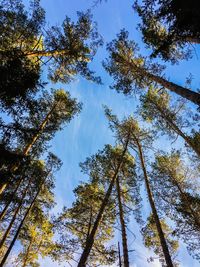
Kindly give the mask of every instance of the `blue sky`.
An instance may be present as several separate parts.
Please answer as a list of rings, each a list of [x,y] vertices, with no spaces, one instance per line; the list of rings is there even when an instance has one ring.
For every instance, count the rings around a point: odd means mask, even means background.
[[[101,65],[102,60],[106,57],[105,45],[98,52],[92,66],[103,79],[104,85],[97,85],[79,78],[74,82],[66,85],[61,85],[61,87],[67,90],[83,104],[82,112],[67,125],[63,131],[59,132],[53,140],[51,150],[59,156],[63,162],[62,169],[56,174],[56,197],[57,205],[55,210],[60,211],[64,205],[69,207],[74,199],[73,190],[79,182],[87,179],[80,173],[79,163],[84,161],[86,157],[96,153],[98,149],[102,149],[105,144],[109,143],[114,144],[114,139],[111,132],[108,128],[108,124],[105,118],[102,105],[107,105],[120,117],[131,114],[135,111],[137,100],[135,97],[131,98],[118,93],[108,88],[112,81]],[[104,2],[93,9],[94,18],[98,23],[98,28],[106,43],[114,39],[116,35],[122,28],[126,28],[130,33],[130,37],[139,43],[142,52],[147,53],[144,46],[141,41],[141,37],[139,33],[136,29],[138,19],[132,8],[133,0],[108,0],[106,4]],[[50,25],[61,24],[66,15],[75,20],[76,18],[76,11],[84,11],[91,7],[93,0],[42,0],[41,5],[45,8],[46,12],[47,21]],[[197,66],[199,65],[198,55],[200,56],[199,49],[196,50],[197,55],[190,62],[182,62],[177,66],[168,66],[167,71],[167,75],[173,81],[183,85],[188,74],[193,72],[194,78],[192,85],[195,88],[200,87],[198,76],[199,75]],[[131,245],[130,249],[137,250],[130,255],[132,267],[160,266],[158,262],[151,263],[147,263],[146,258],[152,254],[142,245],[141,235],[140,237],[138,227],[132,219],[129,226],[130,229],[136,229],[137,237],[133,243],[133,237],[129,233],[128,238]],[[181,267],[187,267],[191,266],[196,267],[200,265],[190,257],[182,245],[178,259],[182,260]],[[41,266],[44,267],[58,266],[57,264],[46,259],[41,261]],[[68,265],[64,263],[59,266],[63,267]],[[161,141],[160,144],[164,146],[165,142]],[[57,84],[54,88],[60,88]],[[120,240],[120,234],[116,237]]]

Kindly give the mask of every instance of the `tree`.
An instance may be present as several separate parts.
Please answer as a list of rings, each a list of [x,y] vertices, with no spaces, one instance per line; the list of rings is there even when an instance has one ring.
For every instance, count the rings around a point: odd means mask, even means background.
[[[124,265],[129,267],[128,245],[127,240],[126,227],[126,223],[131,210],[138,221],[140,217],[140,207],[139,184],[136,178],[134,158],[127,152],[124,158],[124,162],[120,169],[116,178],[115,186],[113,188],[112,193],[110,197],[116,204],[117,211],[116,219],[119,217],[121,232],[123,251]],[[105,162],[100,161],[100,156],[93,158],[87,159],[85,163],[81,164],[81,166],[86,174],[87,174],[96,181],[97,181],[100,187],[108,187],[112,178],[112,172],[115,172],[118,166],[119,159],[111,155],[105,160],[109,160],[105,168]],[[117,154],[121,154],[121,147],[111,148]],[[105,170],[109,170],[106,175]],[[106,149],[110,149],[108,145]],[[100,165],[99,162],[103,162]],[[134,213],[133,210],[133,205],[134,207]],[[107,212],[104,213],[107,214]]]
[[[165,260],[162,249],[160,245],[159,237],[156,229],[156,225],[152,215],[151,213],[150,215],[147,219],[147,223],[146,223],[145,227],[142,228],[142,232],[145,245],[148,248],[152,248],[155,254],[159,256],[159,260],[161,263],[163,267],[166,266],[165,261]],[[173,232],[162,218],[161,222],[162,228],[163,228],[170,252],[173,258],[173,260],[175,259],[178,247],[179,246],[178,241],[174,240],[173,237]],[[174,266],[180,266],[176,263],[174,263]],[[154,259],[149,259],[152,260]]]
[[[141,102],[142,104],[140,109],[142,117],[146,120],[152,122],[154,127],[155,127],[159,130],[164,134],[169,134],[169,136],[173,136],[175,134],[183,138],[188,147],[189,147],[195,152],[198,157],[200,157],[200,148],[198,142],[194,141],[199,138],[199,133],[193,130],[192,137],[183,132],[182,129],[190,124],[188,121],[183,119],[179,113],[183,110],[183,103],[176,102],[173,106],[170,102],[170,97],[167,92],[158,89],[154,89],[150,88],[146,95],[141,96]]]
[[[40,255],[43,259],[44,256],[50,256],[51,252],[54,248],[55,245],[53,239],[54,236],[53,225],[49,218],[47,213],[46,215],[39,207],[35,205],[35,209],[31,210],[29,216],[28,216],[25,224],[21,230],[19,235],[19,239],[24,249],[20,252],[16,261],[16,266],[20,266],[24,267],[29,266],[36,266],[37,263],[39,267],[38,259]]]
[[[120,170],[124,163],[124,157],[126,156],[129,139],[129,132],[126,137],[125,143],[123,143],[123,148],[120,152],[122,153],[117,153],[116,154],[115,149],[105,149],[105,155],[100,156],[100,164],[98,164],[98,165],[105,176],[109,174],[109,177],[111,174],[111,177],[110,182],[104,197],[103,198],[102,202],[97,215],[90,233],[86,242],[85,247],[80,258],[78,265],[78,267],[82,267],[86,265],[87,260],[91,250],[94,243],[94,239],[101,221],[112,192],[117,176]],[[111,167],[110,164],[110,158],[114,158],[117,162],[117,166],[114,172],[113,172],[112,168],[106,168],[107,166]],[[105,164],[101,165],[101,162]]]
[[[174,231],[174,235],[181,237],[186,244],[189,252],[191,254],[197,259],[199,260],[200,221],[199,222],[200,204],[200,199],[198,193],[198,189],[195,182],[195,177],[199,174],[194,173],[193,174],[188,165],[188,168],[181,159],[180,154],[175,151],[170,154],[162,153],[157,155],[155,163],[153,165],[152,182],[156,190],[155,195],[161,211],[169,217],[176,223],[176,227]]]
[[[119,174],[116,179],[116,190],[118,209],[118,216],[120,221],[121,227],[121,234],[122,240],[123,254],[124,266],[127,267],[129,266],[129,261],[127,236],[126,225],[127,220],[131,210],[139,222],[140,214],[140,201],[141,201],[139,193],[139,183],[136,177],[137,177],[135,171],[135,162],[134,158],[130,155],[129,156],[129,164],[127,161],[127,166],[123,165]],[[133,206],[134,208],[134,213],[133,210]]]
[[[138,4],[138,1],[135,1],[134,8],[138,13],[142,20],[142,22],[138,25],[143,35],[143,39],[145,43],[153,49],[152,57],[159,55],[165,60],[170,60],[174,63],[181,59],[190,57],[191,52],[188,48],[188,44],[195,43],[193,44],[200,43],[200,35],[199,24],[200,20],[199,13],[199,5],[198,1],[194,0],[189,4],[180,0],[171,0],[167,2],[162,0],[143,0],[141,4]]]
[[[152,63],[146,58],[138,54],[139,49],[135,42],[128,40],[128,31],[123,30],[118,34],[117,38],[107,45],[107,49],[109,53],[109,57],[103,64],[105,68],[108,72],[113,78],[115,83],[112,87],[119,92],[121,91],[125,94],[130,94],[137,91],[137,89],[143,89],[151,85],[156,87],[156,84],[173,92],[190,101],[199,106],[200,104],[200,94],[190,89],[185,88],[172,82],[168,80],[163,77],[163,67],[159,64]]]
[[[3,0],[0,7],[1,23],[0,32],[3,37],[3,41],[0,45],[0,58],[2,63],[0,69],[0,74],[3,79],[0,85],[0,96],[2,104],[7,108],[15,104],[16,100],[25,103],[36,93],[39,88],[40,69],[44,63],[49,66],[49,78],[55,82],[60,82],[69,83],[78,73],[89,80],[100,83],[100,78],[94,76],[94,72],[89,69],[88,64],[93,58],[99,46],[102,45],[102,39],[97,31],[96,24],[92,22],[92,16],[89,11],[85,13],[78,12],[78,19],[76,23],[72,22],[68,16],[64,21],[62,27],[54,26],[44,30],[45,12],[40,6],[40,0],[33,0],[30,7],[30,14],[25,8],[20,0],[15,1],[11,0]]]
[[[51,140],[57,131],[62,129],[63,124],[70,121],[74,115],[80,111],[81,105],[77,103],[75,99],[71,99],[69,93],[62,90],[54,91],[53,96],[46,94],[42,95],[44,96],[36,101],[39,106],[34,105],[30,111],[28,117],[22,118],[23,128],[31,128],[31,131],[25,131],[25,137],[24,139],[24,135],[18,135],[16,143],[22,146],[20,154],[25,157],[32,153],[38,156],[41,154],[43,147],[47,141]],[[3,192],[9,183],[10,179],[8,173],[13,174],[17,171],[20,166],[20,162],[19,162],[10,167],[9,172],[6,170],[2,171],[4,179],[2,179],[1,184],[1,192]],[[24,145],[24,140],[26,142]]]
[[[20,210],[20,216],[17,217],[18,214],[14,214],[11,220],[12,226],[8,226],[11,230],[11,228],[15,222],[15,228],[14,232],[13,237],[9,243],[8,247],[5,254],[2,259],[0,266],[3,266],[7,259],[18,237],[22,230],[22,228],[26,222],[29,215],[32,209],[34,215],[36,216],[38,210],[40,215],[40,211],[48,210],[52,208],[52,204],[54,203],[52,190],[54,186],[54,180],[53,173],[60,168],[61,163],[59,159],[53,154],[49,154],[47,159],[46,166],[40,164],[40,176],[37,176],[39,181],[36,183],[31,176],[29,177],[28,190],[30,190],[25,193],[29,192],[27,197],[23,195],[23,209],[22,206],[22,199],[19,203],[20,207],[17,212]],[[6,240],[8,236],[4,239]],[[14,217],[14,222],[13,220]]]
[[[79,250],[84,248],[92,228],[102,202],[103,197],[105,194],[105,189],[99,186],[98,182],[91,182],[82,184],[75,188],[74,192],[76,199],[73,203],[71,208],[64,208],[63,211],[58,218],[59,227],[59,231],[61,234],[62,239],[67,240],[66,242],[72,243],[73,249],[73,254],[71,260],[77,257],[76,254]],[[105,212],[99,225],[95,238],[93,246],[88,259],[88,264],[92,266],[106,265],[110,265],[114,263],[116,257],[114,247],[107,244],[109,240],[111,240],[113,236],[113,227],[115,219],[115,209],[113,201],[109,199],[109,203],[106,207]]]
[[[123,140],[127,134],[127,130],[130,134],[130,141],[129,145],[132,149],[137,151],[142,170],[149,202],[155,223],[160,242],[165,259],[166,264],[168,267],[171,266],[173,267],[173,264],[169,250],[162,227],[154,199],[153,191],[147,171],[145,163],[145,159],[143,149],[147,143],[149,145],[151,141],[151,137],[148,132],[146,132],[140,128],[136,120],[131,117],[120,122],[115,115],[112,115],[111,111],[107,108],[106,114],[110,124],[110,128],[115,131],[116,135],[119,140]]]

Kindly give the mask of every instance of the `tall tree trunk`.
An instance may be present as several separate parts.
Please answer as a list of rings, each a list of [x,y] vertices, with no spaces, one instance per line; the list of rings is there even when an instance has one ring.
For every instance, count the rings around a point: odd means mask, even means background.
[[[27,144],[23,150],[23,156],[27,156],[32,148],[33,146],[36,142],[40,136],[40,135],[44,130],[49,120],[52,115],[52,114],[58,103],[57,104],[53,104],[52,108],[50,110],[47,114],[45,118],[42,123],[41,123],[37,132],[32,138],[30,142]],[[1,185],[0,191],[0,195],[2,194],[7,187],[9,183],[10,179],[9,177],[8,177],[4,184]],[[16,164],[11,168],[11,173],[15,173],[18,169],[20,166],[20,162]]]
[[[8,182],[9,181],[5,182],[5,183],[0,185],[0,195],[3,193],[6,188],[8,184],[7,185]]]
[[[14,214],[5,232],[1,241],[0,242],[0,249],[2,248],[8,236],[15,221],[20,209],[21,209],[21,208],[23,204],[23,202],[29,188],[30,183],[31,179],[30,178],[29,182],[24,190],[20,201],[16,209],[15,210]]]
[[[145,75],[153,81],[160,84],[161,85],[171,91],[188,100],[199,106],[200,106],[200,94],[198,93],[183,87],[176,84],[165,79],[161,77],[150,73],[146,71],[144,71],[144,75]]]
[[[118,241],[118,251],[119,263],[119,267],[122,267],[121,256],[120,249],[120,245]]]
[[[4,208],[1,212],[0,215],[0,221],[3,220],[4,217],[8,209],[14,198],[14,197],[20,186],[22,181],[23,181],[23,175],[19,180],[17,186],[9,199]]]
[[[92,207],[90,207],[90,216],[88,228],[86,240],[87,243],[88,237],[89,237],[92,225]]]
[[[94,241],[95,235],[97,231],[101,220],[105,209],[109,199],[112,192],[113,187],[115,183],[116,178],[121,167],[123,163],[123,159],[127,151],[129,140],[130,134],[129,134],[125,144],[123,152],[121,156],[121,160],[114,174],[108,189],[105,196],[103,200],[97,216],[92,229],[89,236],[82,254],[81,256],[77,267],[85,267],[86,265],[87,260],[93,245]]]
[[[26,267],[27,265],[27,264],[29,253],[33,243],[33,238],[32,238],[29,243],[26,253],[24,261],[22,267]]]
[[[117,194],[118,202],[119,212],[121,228],[122,239],[123,251],[124,267],[129,267],[129,261],[128,250],[127,239],[126,228],[124,218],[124,214],[122,202],[121,197],[121,190],[120,185],[119,178],[117,175],[116,182]]]
[[[173,267],[173,263],[171,258],[169,250],[164,234],[157,211],[154,201],[153,196],[150,185],[149,180],[146,169],[144,159],[142,149],[139,140],[134,136],[138,149],[140,160],[144,176],[145,180],[145,183],[149,201],[151,208],[154,220],[155,220],[157,231],[159,236],[160,242],[162,248],[166,263],[167,267]]]
[[[66,49],[63,49],[59,50],[48,50],[50,51],[44,50],[29,52],[25,53],[25,56],[29,57],[27,58],[38,57],[52,57],[52,58],[57,56],[61,56],[66,57],[66,56],[70,57],[71,51]],[[75,59],[78,61],[89,62],[91,61],[91,60],[89,56],[89,54],[88,53],[88,57],[86,57],[81,55]]]
[[[181,40],[182,38],[182,40],[187,42],[196,44],[200,44],[200,39],[198,37],[188,36],[183,36],[185,37],[180,37]]]
[[[10,244],[10,245],[7,250],[0,264],[0,267],[3,267],[6,262],[7,259],[17,239],[23,225],[27,217],[35,202],[35,201],[37,198],[39,194],[43,184],[44,184],[45,180],[41,184],[35,196],[32,201],[23,218],[17,229],[17,230]]]
[[[70,52],[64,49],[61,50],[48,50],[50,51],[44,50],[38,50],[30,52],[26,52],[28,53],[25,52],[25,55],[29,58],[36,57],[49,57],[65,55]]]
[[[178,126],[167,116],[166,115],[163,111],[156,103],[151,100],[149,100],[154,106],[160,114],[162,118],[168,122],[173,130],[180,136],[181,136],[188,145],[188,146],[192,148],[197,155],[199,158],[200,156],[200,148],[195,146],[192,142],[190,137],[184,134]]]
[[[43,121],[40,125],[38,131],[32,138],[32,139],[29,144],[27,144],[23,151],[23,155],[26,156],[28,155],[31,149],[38,139],[40,135],[44,130],[51,116],[57,105],[58,104],[53,104],[52,108],[51,109],[48,113]]]
[[[157,75],[151,73],[147,70],[141,67],[139,67],[135,64],[132,62],[127,62],[126,60],[127,65],[132,69],[136,70],[141,76],[145,76],[150,79],[150,80],[160,84],[161,85],[167,89],[190,101],[199,106],[200,106],[200,94],[191,90],[178,85],[163,78]],[[119,55],[119,59],[124,62],[124,58],[120,56]]]

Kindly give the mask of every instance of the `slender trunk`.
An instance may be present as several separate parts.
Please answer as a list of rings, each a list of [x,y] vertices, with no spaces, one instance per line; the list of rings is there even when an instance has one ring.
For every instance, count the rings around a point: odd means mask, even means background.
[[[29,253],[33,243],[33,238],[32,238],[29,243],[26,253],[24,261],[22,267],[26,267],[27,265],[27,264]]]
[[[90,234],[92,223],[92,206],[90,209],[90,216],[88,228],[86,240],[86,243]]]
[[[30,58],[35,57],[50,57],[62,55],[65,55],[70,52],[65,49],[61,49],[63,50],[49,50],[51,51],[44,50],[29,52],[25,53],[26,56]]]
[[[27,156],[32,148],[33,146],[36,142],[45,128],[50,118],[51,117],[54,110],[57,105],[58,104],[54,104],[51,109],[46,116],[42,123],[41,123],[37,132],[32,138],[31,140],[25,147],[22,154],[23,156]],[[8,178],[6,182],[5,183],[1,185],[0,190],[0,195],[2,194],[7,187],[10,179]],[[13,173],[18,170],[18,169],[20,166],[20,162],[16,163],[18,164],[14,164],[11,169],[11,173]]]
[[[145,183],[149,201],[156,226],[160,241],[160,242],[163,252],[167,266],[168,267],[173,267],[173,263],[170,255],[169,250],[164,234],[157,211],[154,201],[153,196],[150,185],[149,180],[146,169],[143,154],[142,149],[138,139],[135,136],[135,139],[138,149],[140,159],[143,172],[145,180]]]
[[[57,105],[55,104],[54,104],[51,109],[48,113],[43,121],[39,127],[38,131],[33,137],[29,144],[27,144],[23,151],[23,155],[26,156],[28,155],[31,149],[39,137],[40,135],[43,131],[50,118],[51,117],[53,112]]]
[[[191,90],[178,85],[163,78],[157,75],[151,73],[147,70],[141,67],[139,67],[135,64],[132,62],[127,62],[126,60],[127,65],[131,66],[129,67],[137,71],[140,75],[145,76],[150,79],[150,80],[160,84],[161,85],[167,89],[190,101],[199,106],[200,106],[200,94]],[[124,61],[123,57],[120,56],[119,58],[120,60]]]
[[[15,221],[20,209],[21,209],[21,208],[23,204],[24,199],[29,188],[30,182],[32,180],[29,180],[29,182],[26,187],[23,193],[20,201],[16,209],[15,210],[14,214],[5,232],[1,241],[0,242],[0,249],[2,248],[8,236]]]
[[[30,205],[25,214],[21,222],[18,227],[16,232],[10,244],[10,245],[7,250],[0,264],[0,267],[3,267],[13,247],[17,239],[23,225],[27,217],[35,202],[35,201],[39,194],[41,189],[44,182],[43,182],[38,190]]]
[[[165,79],[161,77],[150,73],[146,71],[144,71],[144,75],[145,75],[151,79],[151,80],[156,82],[157,83],[158,83],[169,90],[192,102],[197,105],[200,106],[200,94],[191,90],[178,85]]]
[[[189,137],[183,133],[177,125],[167,116],[166,115],[160,107],[154,102],[150,100],[150,101],[155,107],[161,115],[161,117],[169,123],[174,131],[185,140],[185,141],[188,145],[188,146],[192,148],[197,155],[199,158],[200,156],[200,149],[198,147],[194,146],[194,145],[191,140],[190,137]]]
[[[10,205],[14,198],[14,197],[20,186],[22,181],[23,181],[23,175],[19,180],[17,186],[12,194],[10,198],[6,204],[3,210],[1,211],[0,216],[0,221],[3,220],[4,217]]]
[[[127,239],[126,228],[124,218],[124,214],[122,202],[121,197],[121,190],[120,185],[119,178],[117,175],[116,181],[117,193],[118,203],[120,219],[121,229],[122,239],[123,251],[124,267],[129,267],[129,261],[128,250]]]
[[[118,251],[119,263],[119,267],[122,267],[121,256],[120,249],[120,245],[118,241]]]
[[[70,57],[71,51],[66,49],[62,49],[60,50],[52,50],[48,51],[46,50],[38,51],[28,52],[24,54],[29,58],[36,57],[54,57],[59,56],[68,57],[66,56]],[[77,61],[90,62],[91,60],[89,56],[89,50],[88,53],[87,58],[85,54],[84,56],[80,55],[77,57],[76,58]]]
[[[93,245],[96,232],[97,232],[99,225],[103,215],[104,211],[109,199],[112,192],[113,187],[115,183],[116,178],[121,167],[123,163],[123,159],[125,154],[126,154],[129,141],[129,138],[130,134],[129,134],[125,144],[123,152],[121,158],[121,160],[115,172],[111,181],[108,189],[102,203],[92,229],[87,241],[85,247],[81,256],[77,267],[85,267],[86,265],[87,260]]]
[[[200,39],[196,37],[188,36],[183,36],[185,37],[181,37],[179,38],[184,40],[182,41],[187,41],[187,42],[196,44],[200,44]]]
[[[4,182],[6,183],[0,185],[0,195],[3,193],[6,188],[8,184],[8,182]]]

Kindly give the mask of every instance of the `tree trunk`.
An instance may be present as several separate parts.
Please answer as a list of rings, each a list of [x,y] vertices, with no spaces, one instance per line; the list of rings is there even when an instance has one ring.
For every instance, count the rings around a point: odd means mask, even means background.
[[[124,214],[122,202],[121,197],[121,190],[120,185],[119,178],[117,175],[116,182],[117,193],[118,203],[120,219],[121,229],[122,239],[123,251],[124,267],[129,267],[129,263],[128,248],[127,241],[126,228],[124,218]]]
[[[1,211],[0,216],[0,221],[3,219],[10,205],[14,198],[14,197],[20,186],[22,181],[23,181],[23,175],[19,180],[17,186],[12,194],[10,198],[6,204],[3,210]]]
[[[61,50],[49,50],[51,51],[44,50],[29,52],[25,53],[25,54],[28,58],[37,57],[50,57],[62,55],[65,55],[70,52],[64,49]]]
[[[180,37],[181,40],[181,38],[184,40],[182,41],[187,41],[187,42],[196,44],[200,44],[200,39],[197,37],[188,36],[184,36],[184,37]]]
[[[188,145],[188,146],[192,148],[199,158],[200,156],[200,149],[198,147],[194,146],[194,145],[191,140],[190,137],[189,137],[183,133],[175,123],[168,117],[166,115],[163,111],[156,103],[151,100],[150,101],[161,115],[161,117],[169,123],[174,131],[185,140],[185,141]]]
[[[90,216],[88,228],[86,240],[87,243],[88,237],[89,237],[92,225],[92,207],[90,207]]]
[[[33,239],[31,239],[28,246],[25,257],[22,267],[26,267],[27,265],[27,264],[29,253],[33,243]]]
[[[122,267],[121,256],[120,249],[120,245],[118,241],[118,251],[119,263],[119,267]]]
[[[151,73],[147,70],[141,67],[139,67],[135,64],[131,62],[126,62],[130,67],[131,68],[137,71],[141,76],[145,76],[150,79],[150,80],[160,84],[161,85],[167,89],[190,101],[199,106],[200,106],[200,94],[191,90],[178,85],[163,78],[157,75],[155,75]],[[120,56],[119,58],[123,61],[124,61],[123,57]]]
[[[41,183],[40,187],[37,192],[31,203],[24,216],[20,224],[19,225],[15,234],[10,245],[7,250],[0,264],[0,267],[3,267],[13,247],[17,239],[23,225],[27,217],[35,202],[35,201],[37,198],[39,194],[43,184],[44,184],[45,180],[44,179],[43,183]]]
[[[200,106],[200,94],[198,93],[183,87],[176,84],[172,82],[170,82],[165,79],[161,77],[150,73],[146,71],[144,71],[144,75],[145,75],[151,79],[153,81],[154,81],[158,83],[169,90],[190,101],[199,106]]]
[[[112,192],[113,187],[115,183],[116,178],[121,167],[123,163],[123,159],[125,154],[126,154],[129,141],[129,138],[130,134],[129,134],[125,144],[123,152],[121,158],[121,160],[114,174],[108,189],[102,203],[92,229],[87,241],[84,249],[81,256],[77,267],[85,267],[86,265],[87,260],[93,245],[96,232],[97,232],[99,225],[103,215],[104,211],[109,199]]]
[[[6,188],[8,184],[7,185],[8,182],[5,183],[0,185],[0,195],[3,193]]]
[[[23,151],[23,155],[26,156],[28,155],[32,147],[35,143],[39,137],[40,135],[43,131],[50,118],[51,117],[53,112],[57,105],[58,104],[53,104],[52,108],[51,109],[48,113],[43,121],[39,127],[38,131],[33,137],[29,144],[28,143],[26,147],[25,147]]]
[[[153,196],[150,185],[149,180],[146,169],[143,155],[141,146],[138,139],[135,137],[134,136],[137,145],[140,159],[143,172],[145,180],[145,183],[149,201],[151,208],[154,220],[155,220],[157,231],[159,236],[160,242],[163,252],[167,266],[168,267],[173,267],[173,263],[170,255],[168,246],[163,232],[159,217],[157,211],[154,201]]]
[[[70,50],[62,49],[60,50],[52,50],[48,51],[46,50],[38,51],[28,52],[24,54],[29,58],[36,57],[52,57],[61,56],[66,57],[66,56],[70,57],[72,55]],[[89,54],[88,53],[88,57],[80,55],[76,58],[77,61],[90,62],[91,60],[89,56]]]
[[[1,241],[0,242],[0,249],[2,248],[8,236],[15,221],[20,209],[21,209],[21,208],[23,204],[24,199],[29,188],[30,183],[31,179],[30,178],[29,182],[26,187],[24,191],[23,192],[20,202],[15,210],[14,214],[5,232]]]

